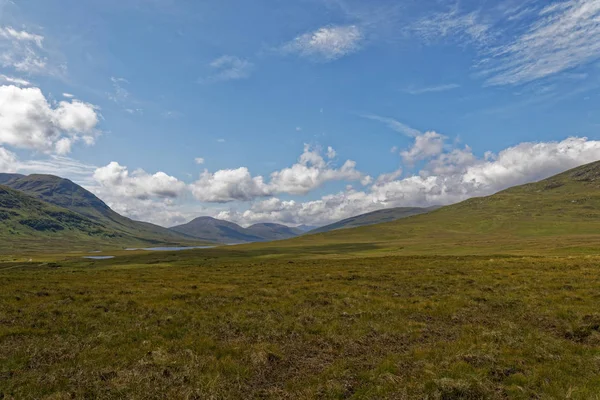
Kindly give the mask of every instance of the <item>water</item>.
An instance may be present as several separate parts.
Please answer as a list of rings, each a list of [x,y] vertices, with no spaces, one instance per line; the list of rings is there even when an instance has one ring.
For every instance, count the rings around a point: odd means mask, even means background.
[[[128,251],[134,251],[138,250],[153,251],[180,251],[196,249],[207,249],[217,247],[215,246],[199,246],[195,247],[164,247],[142,248],[129,248],[125,250]]]
[[[114,256],[86,256],[82,258],[96,260],[103,260],[112,259],[116,257]]]

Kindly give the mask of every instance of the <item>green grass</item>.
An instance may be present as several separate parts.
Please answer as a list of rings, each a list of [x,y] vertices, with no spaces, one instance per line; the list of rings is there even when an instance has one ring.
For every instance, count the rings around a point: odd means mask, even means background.
[[[597,307],[600,296],[600,258],[594,257],[390,257],[342,259],[265,259],[261,257],[214,257],[214,250],[166,254],[136,254],[98,263],[68,257],[50,264],[8,263],[0,265],[0,392],[7,398],[332,398],[497,398],[592,399],[600,392],[600,314]]]
[[[426,214],[382,225],[312,235],[286,241],[190,251],[158,253],[116,251],[114,260],[94,261],[80,259],[84,253],[43,254],[43,241],[37,249],[0,255],[0,398],[217,399],[313,399],[600,399],[600,259],[600,164],[595,163],[538,183],[515,188],[487,198],[473,199]]]

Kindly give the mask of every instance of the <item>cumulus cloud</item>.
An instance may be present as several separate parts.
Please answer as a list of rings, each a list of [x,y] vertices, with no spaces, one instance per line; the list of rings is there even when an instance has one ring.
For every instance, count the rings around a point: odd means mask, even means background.
[[[205,170],[201,175],[200,179],[191,185],[191,189],[194,196],[200,201],[221,203],[234,201],[238,200],[243,201],[248,201],[260,197],[264,197],[270,195],[270,191],[268,187],[261,176],[252,177],[249,171],[245,166],[237,169],[220,170],[214,173],[211,173]]]
[[[9,151],[2,147],[0,147],[0,172],[8,173],[9,172],[16,172],[17,168],[17,156],[13,153]]]
[[[209,65],[214,72],[213,74],[205,78],[199,79],[200,83],[214,83],[235,80],[247,79],[251,74],[254,68],[254,64],[247,60],[234,56],[228,55],[224,55],[212,61]]]
[[[336,26],[323,27],[313,32],[302,34],[283,46],[282,51],[286,53],[292,53],[318,61],[333,61],[358,51],[362,46],[364,39],[363,33],[359,27],[354,25]]]
[[[178,196],[186,189],[186,185],[178,179],[163,172],[158,172],[151,175],[141,169],[136,170],[131,174],[126,166],[122,166],[116,162],[112,162],[104,167],[96,169],[93,175],[94,180],[106,191],[110,193],[114,196],[117,195],[124,198],[132,198],[146,200],[153,197],[166,198],[174,198]]]
[[[75,100],[69,101],[62,101],[57,104],[50,104],[39,88],[21,88],[11,85],[9,86],[0,86],[0,143],[20,148],[36,150],[48,153],[56,152],[60,154],[65,154],[69,152],[72,144],[77,141],[82,140],[89,144],[98,133],[96,129],[99,119],[96,106]]]
[[[366,176],[356,169],[356,162],[348,160],[338,169],[331,167],[321,155],[318,149],[311,149],[310,145],[305,145],[303,154],[299,157],[298,162],[290,167],[272,173],[269,186],[271,193],[283,193],[299,195],[306,194],[327,182],[334,181],[360,181]],[[329,146],[327,153],[328,158],[333,158],[336,154],[335,150]]]
[[[555,74],[600,58],[600,3],[596,0],[569,0],[550,4],[538,11],[537,18],[531,24],[527,31],[515,38],[510,43],[494,48],[491,52],[489,59],[484,64],[491,75],[487,82],[491,85],[517,84],[531,81]]]
[[[249,170],[245,167],[234,169],[222,170],[212,173],[204,170],[199,180],[191,185],[192,192],[199,201],[222,203],[236,201],[248,201],[281,193],[300,195],[304,195],[330,181],[361,181],[367,178],[364,174],[356,170],[356,163],[349,159],[339,168],[334,167],[323,158],[319,149],[305,145],[304,150],[297,163],[289,167],[272,173],[268,182],[261,176],[252,176]],[[329,160],[335,156],[335,150],[329,146],[327,153]]]
[[[444,145],[445,137],[433,131],[430,131],[416,136],[414,145],[410,149],[400,153],[403,159],[406,163],[411,165],[418,161],[430,158],[442,153]]]
[[[249,209],[240,211],[232,210],[219,212],[218,217],[245,224],[270,221],[291,224],[302,224],[321,225],[375,210],[394,207],[445,205],[461,201],[472,197],[489,195],[513,186],[543,179],[577,166],[600,160],[600,141],[591,141],[585,138],[571,137],[559,142],[524,143],[505,149],[497,154],[487,153],[481,158],[474,155],[469,147],[448,150],[431,158],[423,170],[418,174],[402,178],[400,170],[379,176],[368,190],[356,191],[351,188],[339,193],[325,196],[317,200],[306,202],[286,201],[274,198],[255,203]]]
[[[205,159],[202,157],[199,157],[195,158],[195,163],[199,165],[201,165],[205,163]]]

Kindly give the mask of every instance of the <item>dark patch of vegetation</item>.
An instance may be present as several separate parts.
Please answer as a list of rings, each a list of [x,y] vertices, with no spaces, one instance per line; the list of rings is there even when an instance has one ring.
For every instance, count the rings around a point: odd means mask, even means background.
[[[43,232],[48,231],[56,232],[65,229],[62,225],[58,223],[53,220],[40,218],[41,219],[22,219],[18,222],[21,224],[29,227],[37,231]]]

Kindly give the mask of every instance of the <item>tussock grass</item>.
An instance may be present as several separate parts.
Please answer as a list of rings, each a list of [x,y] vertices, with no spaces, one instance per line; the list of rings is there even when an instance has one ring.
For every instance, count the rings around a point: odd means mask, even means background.
[[[136,255],[98,262],[62,259],[50,264],[0,264],[0,398],[129,398],[136,399],[183,398],[194,399],[283,398],[450,399],[557,398],[592,399],[600,392],[600,257],[572,257],[390,257],[339,259],[285,259],[200,257],[201,251],[168,255]]]

